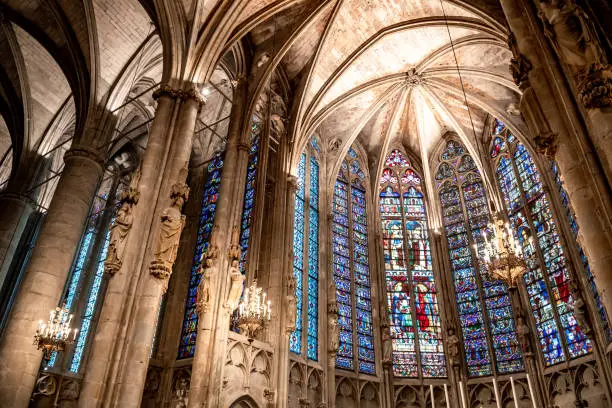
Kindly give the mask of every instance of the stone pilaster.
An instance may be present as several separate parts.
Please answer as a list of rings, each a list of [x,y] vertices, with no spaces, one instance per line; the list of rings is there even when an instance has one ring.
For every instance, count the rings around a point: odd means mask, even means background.
[[[49,311],[57,307],[74,255],[82,234],[92,200],[102,172],[102,160],[95,151],[85,147],[75,146],[64,155],[65,166],[43,225],[26,274],[12,311],[0,348],[0,397],[3,405],[19,408],[27,407],[41,362],[42,354],[32,343],[39,320],[47,318]]]

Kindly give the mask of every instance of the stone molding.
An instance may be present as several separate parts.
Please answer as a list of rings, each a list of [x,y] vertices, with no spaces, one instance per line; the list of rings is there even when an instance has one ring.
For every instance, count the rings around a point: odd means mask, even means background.
[[[70,148],[64,155],[64,160],[66,163],[70,160],[77,159],[85,159],[93,162],[100,167],[100,170],[102,170],[104,161],[103,157],[99,153],[98,151],[93,148],[86,146],[81,146],[77,145]]]

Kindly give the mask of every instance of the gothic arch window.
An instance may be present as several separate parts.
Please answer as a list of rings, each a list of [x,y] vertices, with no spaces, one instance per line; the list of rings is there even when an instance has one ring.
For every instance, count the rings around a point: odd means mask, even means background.
[[[214,222],[223,167],[224,153],[219,153],[213,157],[207,168],[207,173],[205,183],[195,249],[193,257],[187,296],[186,300],[184,317],[182,326],[177,359],[190,358],[194,356],[195,350],[198,315],[196,310],[197,292],[201,277],[200,267],[203,255],[207,250],[209,245]]]
[[[557,224],[547,195],[544,190],[541,176],[531,156],[524,145],[497,119],[494,125],[491,155],[494,162],[497,180],[503,195],[505,208],[513,228],[523,246],[523,250],[528,262],[529,271],[524,278],[530,303],[537,329],[538,338],[546,366],[551,366],[589,353],[593,350],[591,342],[577,324],[573,311],[574,301],[570,284],[569,260],[566,256]],[[528,237],[533,237],[533,245],[528,244]]]
[[[301,155],[298,168],[294,218],[293,249],[294,256],[293,265],[293,271],[296,283],[296,326],[290,337],[290,351],[300,355],[306,349],[306,357],[311,360],[318,360],[318,308],[319,264],[319,192],[320,170],[317,155],[319,149],[316,139],[313,137],[310,147]]]
[[[118,205],[119,197],[125,186],[125,181],[109,166],[106,170],[100,183],[92,203],[79,246],[77,250],[60,304],[67,308],[75,317],[78,334],[72,349],[65,354],[63,365],[72,373],[78,373],[81,367],[85,351],[91,340],[91,334],[94,330],[96,313],[100,310],[104,281],[104,268],[110,237],[110,230]],[[47,363],[46,368],[58,366],[60,354],[55,351]],[[81,294],[85,295],[84,302],[79,299]]]
[[[372,324],[372,310],[369,262],[366,192],[367,179],[356,151],[351,148],[342,164],[334,186],[332,207],[333,219],[333,258],[334,278],[336,286],[336,298],[339,312],[339,348],[336,358],[336,368],[352,370],[367,374],[375,374],[374,343]]]
[[[263,122],[261,118],[258,114],[253,114],[252,118],[251,127],[246,177],[240,228],[239,243],[241,250],[239,266],[242,273],[246,275],[247,269],[249,244],[255,206],[260,147]]]
[[[392,345],[393,374],[400,377],[443,377],[447,376],[442,337],[441,323],[431,253],[427,218],[421,178],[414,170],[406,157],[398,150],[393,150],[387,158],[380,182],[380,206],[387,299],[390,330]]]
[[[517,372],[524,369],[522,355],[517,337],[513,313],[507,287],[497,281],[490,280],[486,269],[477,262],[481,253],[477,253],[474,244],[481,251],[483,247],[482,233],[486,230],[490,217],[484,185],[480,174],[473,159],[461,143],[454,140],[448,140],[440,156],[435,179],[438,189],[443,221],[455,290],[457,310],[462,331],[468,374],[473,377]]]

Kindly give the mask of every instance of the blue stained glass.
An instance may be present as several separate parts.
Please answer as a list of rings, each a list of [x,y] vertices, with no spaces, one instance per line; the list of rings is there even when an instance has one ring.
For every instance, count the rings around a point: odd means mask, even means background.
[[[496,132],[512,153],[502,158],[497,168],[497,176],[515,234],[523,247],[523,251],[528,260],[529,271],[524,278],[535,320],[540,344],[546,365],[549,366],[590,353],[593,345],[578,326],[573,313],[573,301],[564,250],[561,244],[555,220],[549,204],[547,196],[544,192],[539,172],[531,156],[523,144],[516,140],[500,121],[496,121]],[[567,348],[563,346],[563,337]],[[528,243],[531,237],[533,244]]]
[[[199,285],[201,276],[200,271],[200,265],[202,256],[208,248],[214,222],[223,166],[223,154],[219,154],[212,159],[207,169],[207,175],[205,183],[199,222],[198,234],[190,276],[188,292],[185,305],[185,310],[178,351],[177,355],[177,359],[182,359],[194,357],[198,317],[196,310],[197,288]]]
[[[240,270],[242,274],[246,274],[251,226],[253,219],[253,211],[255,204],[255,200],[259,150],[260,138],[260,125],[258,117],[253,118],[250,142],[250,147],[247,168],[243,206],[241,221],[241,227],[239,240],[239,244],[241,248],[241,255],[239,263]]]
[[[449,179],[443,183],[439,194],[454,280],[458,312],[464,339],[465,354],[469,375],[475,377],[493,374],[493,369],[500,373],[509,373],[524,370],[523,362],[514,324],[514,318],[506,287],[489,280],[486,270],[473,262],[477,257],[472,254],[470,243],[480,244],[483,239],[482,232],[489,220],[489,212],[484,187],[473,159],[459,141],[449,141],[440,157],[442,161],[438,169],[439,179]],[[449,177],[456,172],[460,173],[463,181],[459,186],[455,177]],[[489,343],[494,347],[490,351]]]
[[[307,357],[312,360],[318,360],[318,279],[319,257],[319,174],[319,166],[315,158],[311,156],[310,163],[310,182],[309,191],[310,195],[309,206],[309,232],[308,265],[308,337]]]
[[[423,194],[416,188],[420,183],[420,178],[406,161],[405,164],[385,169],[392,174],[396,171],[400,174],[404,191],[401,195],[390,186],[385,188],[381,183],[382,190],[380,196],[382,230],[389,317],[392,342],[392,354],[394,375],[402,377],[443,377],[447,376],[438,306],[436,285],[434,278]],[[418,370],[420,358],[421,371]]]
[[[290,340],[290,351],[300,354],[302,349],[302,339],[303,297],[304,252],[305,204],[306,193],[305,190],[306,164],[306,153],[301,155],[298,167],[297,182],[297,187],[295,199],[294,232],[293,252],[294,254],[294,264],[293,271],[296,282],[296,329],[291,333]]]
[[[553,161],[551,164],[551,169],[555,178],[562,204],[565,209],[568,222],[573,235],[576,240],[576,244],[578,252],[580,255],[585,274],[588,282],[588,286],[595,301],[600,321],[608,342],[612,341],[612,332],[607,315],[597,288],[589,264],[588,260],[578,240],[578,225],[575,220],[575,216],[573,210],[570,205],[568,196],[565,190],[557,164]]]

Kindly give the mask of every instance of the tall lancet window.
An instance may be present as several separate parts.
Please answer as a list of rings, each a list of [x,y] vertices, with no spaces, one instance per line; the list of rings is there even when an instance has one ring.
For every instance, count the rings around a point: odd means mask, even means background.
[[[301,355],[305,347],[307,359],[318,361],[318,317],[319,251],[319,165],[316,156],[320,149],[315,138],[313,138],[309,149],[301,155],[298,169],[295,201],[293,253],[294,253],[293,270],[296,283],[296,327],[290,337],[290,351]]]
[[[440,161],[435,177],[438,186],[444,225],[452,271],[459,318],[462,331],[467,369],[470,376],[480,376],[491,375],[496,371],[501,374],[524,370],[522,355],[516,333],[516,328],[510,299],[507,288],[499,282],[489,279],[486,269],[477,263],[480,255],[474,251],[474,243],[480,250],[484,247],[482,233],[490,221],[490,217],[484,185],[479,172],[472,158],[461,143],[450,139],[439,157]]]
[[[401,377],[443,377],[447,376],[442,337],[442,333],[431,253],[427,217],[421,179],[414,170],[405,156],[398,150],[393,150],[387,158],[380,183],[380,205],[389,321],[392,341],[392,355],[394,375]]]
[[[256,198],[257,175],[258,171],[260,145],[261,141],[262,121],[255,113],[252,118],[249,151],[242,212],[240,228],[239,244],[241,248],[241,255],[239,265],[241,272],[245,275],[247,266],[249,243],[250,237]]]
[[[125,181],[109,168],[104,174],[93,201],[80,244],[76,254],[61,303],[74,314],[79,333],[72,350],[69,350],[67,356],[71,360],[67,366],[68,370],[74,373],[79,373],[86,349],[91,340],[91,335],[95,327],[95,315],[100,308],[104,281],[104,263],[107,254],[110,236],[110,229],[117,209],[119,197],[125,186]],[[59,354],[54,352],[46,367],[53,367],[59,364],[58,360]],[[84,302],[80,301],[81,296],[85,296]]]
[[[201,277],[200,265],[201,267],[202,256],[208,248],[213,227],[217,204],[223,164],[223,154],[219,153],[212,160],[208,166],[205,184],[195,249],[190,276],[188,292],[186,300],[185,311],[181,333],[177,359],[190,358],[194,356],[195,350],[198,315],[196,310],[197,292]]]
[[[563,183],[557,164],[553,161],[551,164],[551,168],[558,190],[561,202],[565,210],[566,215],[573,237],[576,241],[576,246],[583,268],[586,277],[588,282],[588,286],[595,303],[603,330],[608,342],[612,342],[612,330],[610,326],[607,314],[602,302],[600,295],[596,286],[594,277],[591,271],[588,259],[581,245],[578,241],[578,232],[579,228],[575,218],[574,212],[570,205],[568,196]]]
[[[574,302],[571,289],[568,263],[553,213],[547,195],[544,191],[541,176],[531,156],[523,144],[518,141],[501,122],[496,121],[494,126],[491,156],[496,164],[495,169],[499,185],[503,194],[505,205],[511,223],[521,243],[528,261],[529,271],[524,278],[537,329],[538,336],[545,363],[549,366],[590,353],[593,345],[577,324],[573,310]],[[533,246],[528,243],[528,237],[533,237]]]
[[[334,188],[332,208],[333,216],[333,264],[337,301],[339,312],[339,348],[336,359],[336,368],[355,370],[362,373],[375,374],[372,315],[368,245],[366,193],[367,178],[362,169],[357,152],[351,148],[346,159],[342,163]]]

